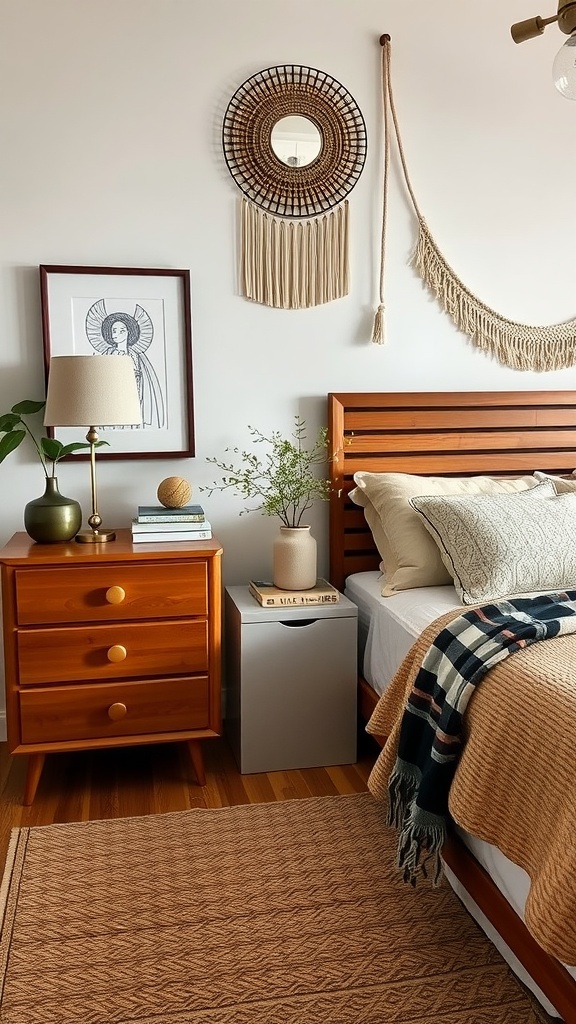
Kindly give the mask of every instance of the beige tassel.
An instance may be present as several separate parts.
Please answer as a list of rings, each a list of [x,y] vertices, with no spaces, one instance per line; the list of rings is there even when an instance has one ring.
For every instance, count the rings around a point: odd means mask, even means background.
[[[381,345],[385,344],[385,307],[383,303],[380,303],[375,313],[372,337],[372,342]]]

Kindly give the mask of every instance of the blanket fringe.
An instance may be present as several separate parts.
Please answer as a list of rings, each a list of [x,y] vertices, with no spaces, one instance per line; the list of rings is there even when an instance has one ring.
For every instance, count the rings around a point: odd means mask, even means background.
[[[446,838],[446,827],[443,819],[439,816],[423,810],[417,806],[416,799],[421,778],[421,772],[413,765],[403,761],[396,767],[389,779],[388,798],[387,823],[399,831],[396,867],[403,871],[403,880],[415,886],[418,874],[426,878],[428,874],[427,867],[431,860],[433,868],[432,880],[434,887],[438,885],[442,876],[442,864],[440,854]]]
[[[442,870],[441,851],[446,838],[446,830],[444,824],[438,824],[434,826],[426,825],[418,825],[414,822],[408,822],[403,827],[400,836],[397,858],[397,867],[403,871],[403,880],[415,887],[418,876],[427,877],[427,865],[431,860],[433,868],[432,884],[438,886],[442,877]]]
[[[387,823],[397,829],[402,828],[411,806],[416,796],[421,777],[413,770],[406,771],[395,770],[390,777],[388,791]]]

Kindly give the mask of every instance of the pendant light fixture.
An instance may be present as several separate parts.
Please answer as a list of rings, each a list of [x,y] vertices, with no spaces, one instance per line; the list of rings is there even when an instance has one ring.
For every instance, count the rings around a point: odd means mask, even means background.
[[[511,33],[513,40],[517,43],[542,35],[546,26],[555,22],[561,30],[569,37],[560,49],[553,62],[552,74],[554,83],[559,92],[568,99],[576,100],[576,0],[559,0],[557,14],[548,18],[536,17],[511,25]]]

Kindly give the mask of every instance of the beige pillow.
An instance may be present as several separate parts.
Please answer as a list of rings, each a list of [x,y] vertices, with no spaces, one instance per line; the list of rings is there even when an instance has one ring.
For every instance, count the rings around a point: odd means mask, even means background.
[[[411,506],[421,517],[423,523],[437,543],[444,563],[453,578],[458,595],[464,604],[493,601],[507,596],[576,587],[576,492],[556,494],[552,481],[548,480],[529,490],[512,493],[442,496],[417,496],[410,499]]]
[[[465,478],[433,477],[392,473],[372,473],[360,471],[353,475],[357,487],[348,494],[351,500],[361,506],[382,560],[380,567],[384,575],[382,596],[391,596],[394,592],[420,587],[451,584],[452,579],[443,564],[437,545],[430,536],[415,509],[410,506],[409,499],[418,495],[497,493],[517,492],[535,486],[537,482],[532,475],[513,479],[500,479],[483,476]]]
[[[552,476],[539,471],[535,471],[534,476],[539,482],[549,480],[553,482],[557,494],[576,491],[576,479],[573,475],[571,478],[566,477]]]

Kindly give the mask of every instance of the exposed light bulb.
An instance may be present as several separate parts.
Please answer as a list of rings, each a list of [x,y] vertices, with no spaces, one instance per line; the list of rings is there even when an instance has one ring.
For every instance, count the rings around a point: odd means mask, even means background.
[[[553,63],[552,73],[555,86],[562,95],[567,98],[572,100],[576,100],[576,31],[567,39],[558,52]]]

